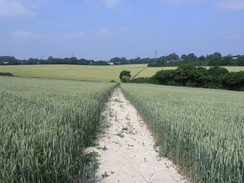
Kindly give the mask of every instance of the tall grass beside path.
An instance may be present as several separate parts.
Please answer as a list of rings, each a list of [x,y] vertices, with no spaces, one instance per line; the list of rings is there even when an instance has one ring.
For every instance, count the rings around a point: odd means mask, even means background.
[[[86,175],[85,168],[86,164],[89,163],[83,152],[85,146],[89,144],[99,123],[100,113],[103,107],[115,85],[111,83],[70,81],[43,79],[20,78],[10,77],[0,77],[0,175],[0,182],[73,182],[80,179]]]
[[[231,182],[240,183],[244,183],[244,93],[242,92],[209,89],[163,86],[148,84],[122,84],[122,89],[127,98],[135,105],[139,112],[144,118],[155,137],[157,143],[160,147],[160,153],[165,156],[171,159],[184,170],[190,174],[195,182],[222,183],[227,183]]]

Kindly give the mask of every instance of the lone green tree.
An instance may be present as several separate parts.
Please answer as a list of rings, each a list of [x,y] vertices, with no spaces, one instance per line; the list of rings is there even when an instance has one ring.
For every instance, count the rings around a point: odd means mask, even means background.
[[[120,77],[119,75],[121,82],[128,82],[130,80],[131,76],[130,71],[123,70],[122,72],[121,70]]]

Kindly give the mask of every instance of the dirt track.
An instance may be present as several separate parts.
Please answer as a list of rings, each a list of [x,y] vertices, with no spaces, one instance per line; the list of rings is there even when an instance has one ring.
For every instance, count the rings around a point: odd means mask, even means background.
[[[89,151],[95,151],[99,153],[100,157],[98,158],[100,165],[96,174],[97,182],[108,183],[117,183],[115,182],[127,183],[183,183],[187,182],[177,171],[173,163],[165,158],[159,157],[157,152],[155,151],[153,138],[135,108],[124,96],[120,89],[118,87],[111,97],[106,107],[101,116],[102,124],[106,126],[100,134],[98,140],[98,146],[89,149]]]

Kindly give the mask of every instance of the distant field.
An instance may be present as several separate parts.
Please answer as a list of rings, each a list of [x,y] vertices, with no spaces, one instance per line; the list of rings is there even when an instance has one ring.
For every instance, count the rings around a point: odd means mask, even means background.
[[[144,70],[139,74],[138,73],[137,77],[150,77],[156,73],[157,71],[164,70],[172,70],[178,68],[176,67],[148,67],[148,68]],[[230,71],[235,72],[244,71],[244,66],[225,66],[224,68],[228,69]],[[205,67],[208,68],[210,67]]]
[[[6,66],[0,66],[0,72],[10,72],[16,76],[29,77],[50,78],[61,79],[80,80],[103,81],[109,81],[114,80],[118,82],[119,81],[119,75],[122,70],[127,70],[131,71],[132,78],[135,75],[144,68],[144,70],[136,76],[138,77],[149,77],[153,75],[158,71],[163,69],[165,70],[174,69],[177,67],[151,67],[147,68],[147,64],[136,64],[134,65],[128,65],[106,66],[101,66],[67,65],[28,65]],[[231,71],[240,71],[240,70],[244,71],[244,67],[236,67],[233,66],[229,67],[224,67]]]
[[[176,67],[148,67],[148,68],[144,70],[139,74],[138,73],[137,77],[150,77],[154,75],[157,71],[164,70],[172,70],[178,68]]]
[[[244,71],[244,66],[224,66],[224,68],[228,69],[230,71],[235,72]],[[205,67],[208,68],[210,67]]]
[[[142,64],[138,65],[130,65],[108,66],[97,66],[63,65],[32,65],[10,66],[1,66],[0,68],[0,72],[10,72],[14,75],[16,76],[29,77],[50,78],[61,79],[80,80],[103,81],[109,81],[114,80],[118,82],[119,80],[119,75],[122,70],[127,70],[131,71],[132,76],[134,75],[147,66],[146,64]]]

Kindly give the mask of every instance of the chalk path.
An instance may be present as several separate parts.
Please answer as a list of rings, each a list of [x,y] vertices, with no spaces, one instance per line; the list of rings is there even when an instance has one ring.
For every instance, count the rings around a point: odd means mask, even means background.
[[[99,168],[96,174],[96,179],[98,183],[118,183],[116,182],[125,183],[182,183],[189,182],[177,172],[176,167],[172,162],[165,158],[159,157],[154,147],[154,141],[152,136],[145,124],[134,107],[124,96],[120,88],[116,88],[101,115],[101,122],[105,127],[99,135],[96,147],[89,148],[89,151],[93,151],[98,152],[99,156],[98,158],[99,164]]]

